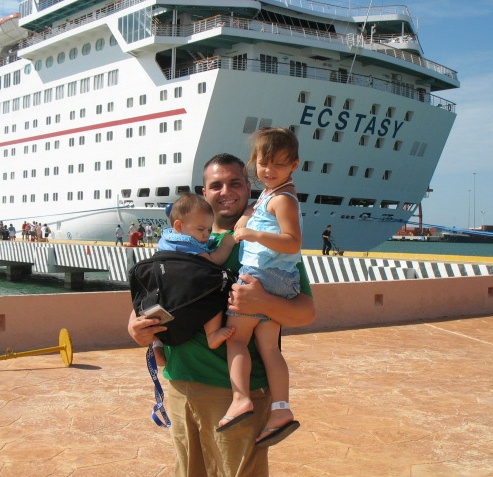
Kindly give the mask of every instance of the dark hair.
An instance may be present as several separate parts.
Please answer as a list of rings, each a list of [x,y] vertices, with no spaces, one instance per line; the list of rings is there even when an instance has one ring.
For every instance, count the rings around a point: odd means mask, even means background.
[[[296,136],[289,128],[273,127],[266,127],[258,130],[251,135],[251,150],[250,157],[247,164],[247,169],[253,173],[257,178],[256,169],[257,157],[260,152],[262,159],[267,162],[273,158],[279,151],[286,151],[288,154],[286,158],[287,162],[291,163],[299,159],[299,144]]]
[[[211,206],[207,203],[203,196],[197,195],[189,192],[187,193],[183,193],[177,201],[173,203],[169,218],[171,225],[177,220],[183,220],[184,217],[193,212],[198,211],[206,213],[213,215],[213,211]]]
[[[203,169],[204,173],[210,166],[214,165],[227,166],[236,164],[241,169],[245,171],[245,177],[248,183],[248,176],[246,170],[245,164],[242,160],[235,156],[231,154],[227,153],[221,153],[214,156],[205,164]],[[204,185],[206,180],[203,180]]]

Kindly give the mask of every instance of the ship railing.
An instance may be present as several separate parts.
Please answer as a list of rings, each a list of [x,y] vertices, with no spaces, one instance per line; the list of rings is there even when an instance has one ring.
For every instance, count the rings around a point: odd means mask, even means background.
[[[427,92],[420,88],[414,88],[409,84],[396,81],[389,81],[364,75],[344,73],[334,69],[302,66],[289,62],[266,61],[249,59],[243,59],[219,56],[214,56],[198,60],[177,68],[174,77],[178,78],[217,69],[223,69],[279,75],[341,83],[370,88],[394,94],[442,108],[448,111],[455,112],[456,104],[450,101]],[[171,67],[163,70],[163,72],[167,78],[172,78]]]
[[[343,34],[276,23],[264,22],[259,20],[243,19],[245,18],[218,15],[214,17],[198,21],[188,26],[181,27],[177,30],[173,30],[170,26],[155,26],[153,32],[156,36],[189,36],[220,27],[227,27],[279,35],[284,35],[340,44],[350,47],[361,47],[418,65],[457,80],[457,72],[444,66],[398,48],[394,48],[388,44],[384,45],[372,40],[371,36],[352,34]],[[416,37],[409,36],[413,41],[417,41]]]

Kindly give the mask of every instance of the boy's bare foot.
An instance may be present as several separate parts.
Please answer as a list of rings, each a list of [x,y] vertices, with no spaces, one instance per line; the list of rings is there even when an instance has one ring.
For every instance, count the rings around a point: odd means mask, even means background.
[[[220,432],[234,425],[245,418],[252,414],[253,414],[253,402],[247,397],[240,398],[234,399],[227,411],[225,416],[221,419],[218,425],[217,431]]]
[[[214,332],[207,334],[208,345],[210,349],[215,349],[217,348],[234,334],[236,328],[232,327],[222,327]]]

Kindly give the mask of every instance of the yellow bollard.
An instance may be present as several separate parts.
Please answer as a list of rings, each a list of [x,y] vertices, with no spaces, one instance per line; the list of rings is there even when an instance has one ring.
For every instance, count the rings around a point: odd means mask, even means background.
[[[6,355],[0,355],[0,360],[15,359],[13,358],[46,354],[53,352],[59,351],[62,359],[66,367],[68,367],[72,364],[73,354],[72,342],[68,330],[64,328],[60,330],[59,339],[59,346],[35,350],[26,351],[17,353],[10,349],[7,349]]]

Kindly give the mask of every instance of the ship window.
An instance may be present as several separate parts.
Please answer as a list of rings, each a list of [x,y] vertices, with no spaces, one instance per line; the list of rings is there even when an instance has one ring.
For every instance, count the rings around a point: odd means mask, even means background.
[[[145,167],[145,158],[144,156],[140,156],[138,159],[138,167]]]
[[[16,111],[20,110],[20,98],[16,98],[12,100],[12,103],[13,111]]]
[[[363,134],[360,138],[359,143],[360,146],[366,146],[368,140],[368,136],[364,135]]]
[[[23,173],[23,178],[28,178],[29,173],[28,170],[24,170]]]
[[[44,103],[48,103],[52,101],[52,89],[50,88],[44,91]]]
[[[96,108],[96,114],[102,114],[102,105],[97,105]]]
[[[259,121],[259,129],[262,128],[266,127],[270,127],[272,124],[272,119],[265,118],[261,118]]]
[[[30,200],[31,202],[35,202],[36,199],[34,198],[36,197],[35,194],[31,194],[30,196]]]
[[[72,201],[73,199],[73,192],[68,192],[67,196],[67,200]]]
[[[314,161],[304,161],[304,162],[301,169],[302,171],[309,172],[313,170]]]
[[[55,96],[56,100],[60,100],[64,98],[64,89],[65,85],[61,85],[56,87],[56,92]]]
[[[81,94],[88,93],[90,90],[90,78],[84,78],[80,80],[80,86],[79,90]]]
[[[112,193],[111,189],[106,189],[105,192],[105,198],[107,199],[111,199],[112,195]]]
[[[74,166],[73,165],[69,165],[68,168],[68,172],[69,174],[73,174],[74,170]]]
[[[52,200],[54,201],[58,201],[58,193],[56,192],[54,192],[52,196]]]
[[[112,170],[112,160],[107,160],[106,163],[106,170]]]
[[[370,114],[375,115],[377,115],[379,111],[380,107],[380,105],[376,104],[372,104],[370,112]]]
[[[29,146],[24,146],[24,153],[26,156],[29,152]]]
[[[132,138],[133,136],[133,128],[127,128],[126,131],[126,138]]]
[[[102,137],[101,133],[96,133],[95,136],[95,141],[96,143],[100,143],[102,141]]]
[[[377,138],[375,142],[375,148],[382,148],[384,144],[384,139],[382,138]]]
[[[27,76],[28,75],[31,73],[31,64],[27,64],[27,66],[26,64],[24,68],[24,72]]]
[[[332,107],[335,99],[333,96],[326,96],[324,103],[324,106],[327,107]]]
[[[402,146],[402,141],[396,140],[398,141],[395,141],[393,148],[394,151],[400,151]]]
[[[99,75],[95,75],[93,79],[93,89],[96,90],[102,89],[104,86],[104,74],[97,74]]]
[[[113,139],[113,131],[108,131],[106,135],[106,140],[108,141],[112,141]]]
[[[246,117],[244,124],[243,131],[243,133],[247,134],[251,134],[252,133],[257,129],[257,125],[258,119],[257,117]]]
[[[331,205],[341,205],[342,201],[343,201],[343,197],[335,196],[320,195],[316,195],[314,202],[314,203],[318,204]]]
[[[46,62],[45,63],[47,68],[48,68],[52,67],[54,59],[53,60],[53,56],[50,55],[46,60]]]
[[[111,35],[110,38],[110,46],[115,46],[117,45],[117,41],[115,37],[113,36],[115,35]]]
[[[182,162],[182,153],[180,152],[176,152],[178,153],[174,153],[173,158],[173,163],[177,164]]]
[[[166,164],[167,157],[166,154],[160,154],[159,157],[159,164],[162,165]]]
[[[96,161],[94,164],[94,170],[96,171],[100,171],[101,169],[101,163],[100,161]]]
[[[100,198],[100,191],[98,190],[94,190],[94,198],[95,200],[99,200]]]
[[[145,136],[146,134],[146,126],[140,126],[139,129],[139,136]]]
[[[89,43],[87,43],[83,45],[82,50],[82,55],[87,56],[91,51],[91,44]]]
[[[37,145],[35,144],[33,145],[32,146],[32,152],[35,153],[37,152]]]
[[[83,200],[83,191],[78,191],[77,194],[77,199],[79,200]]]
[[[329,174],[331,172],[333,165],[332,163],[324,163],[322,166],[321,172],[325,174]]]
[[[79,173],[83,173],[84,171],[84,164],[82,163],[78,165],[78,171]]]
[[[42,63],[41,60],[37,60],[35,63],[35,69],[36,71],[40,71],[42,67]],[[4,83],[4,87],[6,87],[5,85]]]
[[[118,69],[108,72],[108,86],[113,86],[118,84]]]
[[[304,203],[306,203],[308,198],[308,194],[304,193],[297,193],[297,197],[299,202]]]
[[[415,141],[411,149],[410,154],[411,156],[415,156],[417,152],[421,142]]]
[[[7,173],[3,173],[3,180],[7,180],[8,178],[8,174]]]
[[[174,90],[174,97],[177,98],[181,98],[182,96],[182,87],[176,87]]]
[[[165,196],[169,196],[170,192],[170,191],[169,187],[157,187],[155,191],[155,195],[159,197]]]
[[[84,145],[85,143],[85,136],[80,136],[79,139],[79,145]]]
[[[102,38],[100,38],[96,41],[95,46],[95,47],[97,51],[101,51],[104,48],[105,44],[105,40]]]
[[[78,51],[77,48],[73,47],[69,52],[69,56],[70,60],[72,60],[76,59],[78,55]]]
[[[400,201],[388,200],[382,200],[380,206],[380,208],[392,209],[396,210],[398,208],[399,202]]]
[[[188,186],[177,186],[176,189],[176,194],[178,195],[184,193],[190,192],[190,187]]]
[[[50,125],[51,123],[51,116],[47,116],[46,119],[46,125]]]
[[[348,175],[351,176],[355,176],[357,174],[358,170],[358,166],[350,166],[348,171]]]
[[[290,76],[292,76],[306,78],[307,74],[307,64],[303,62],[295,61],[290,60]]]
[[[382,176],[382,180],[390,180],[392,173],[393,172],[389,170],[385,170]]]
[[[160,101],[166,101],[167,99],[167,95],[168,97],[167,92],[168,94],[167,90],[164,90],[160,91]]]
[[[343,134],[343,133],[336,131],[335,131],[332,138],[332,142],[341,142]]]
[[[75,143],[75,139],[73,138],[69,138],[69,147],[74,147]]]
[[[31,96],[29,95],[27,95],[23,97],[23,109],[27,109],[30,108],[31,104]]]
[[[33,94],[33,106],[37,106],[41,104],[41,92],[37,92]]]
[[[260,57],[260,66],[261,72],[265,72],[275,74],[277,74],[278,70],[278,58],[273,56],[261,54]]]
[[[137,193],[137,197],[149,197],[150,193],[150,189],[148,188],[140,188],[142,189],[138,189]]]
[[[371,178],[373,174],[374,170],[373,168],[368,168],[365,170],[364,177],[367,178]]]
[[[354,100],[348,98],[348,99],[345,100],[343,107],[344,110],[353,110]]]
[[[182,129],[182,120],[175,120],[174,123],[174,130],[177,131],[181,131]]]
[[[64,63],[65,59],[65,54],[64,52],[60,52],[57,56],[57,63],[60,64]]]
[[[125,161],[125,168],[132,168],[132,158],[126,158]]]
[[[51,147],[50,142],[46,142],[45,145],[45,150],[48,151],[49,151]]]
[[[375,199],[361,198],[351,198],[349,201],[349,206],[364,207],[373,207],[375,203]]]
[[[390,107],[387,109],[386,116],[386,117],[390,118],[394,117],[395,109],[396,108]]]
[[[425,154],[427,146],[427,143],[421,143],[420,147],[417,154],[418,157],[423,157],[424,153]]]
[[[53,175],[59,175],[59,167],[57,166],[56,165],[53,169]]]
[[[412,121],[413,115],[414,113],[411,111],[407,111],[405,115],[404,120],[409,122]]]
[[[55,140],[57,141],[54,141],[54,147],[55,149],[59,149],[60,145],[60,141],[59,140]]]
[[[69,82],[68,85],[68,96],[71,97],[76,95],[77,89],[77,82],[73,81],[75,82]]]
[[[315,129],[313,136],[313,139],[317,140],[321,140],[323,137],[323,133],[325,132],[321,129],[317,129],[319,128]]]
[[[44,193],[43,198],[44,202],[48,202],[49,200],[49,195],[48,193]]]
[[[141,105],[145,105],[146,103],[146,95],[144,94],[145,95],[140,95],[139,100],[139,104]]]
[[[132,108],[133,106],[133,98],[127,98],[127,108]]]
[[[130,198],[131,196],[131,189],[122,189],[121,192],[122,198]]]
[[[198,84],[198,94],[202,94],[206,93],[206,82],[202,82]]]
[[[298,98],[298,102],[301,103],[306,103],[307,101],[307,93],[305,92],[300,92]]]
[[[109,112],[113,112],[114,110],[114,104],[113,102],[109,102],[107,105],[107,111]]]
[[[159,125],[159,132],[162,133],[166,133],[167,131],[167,122],[161,122]]]

